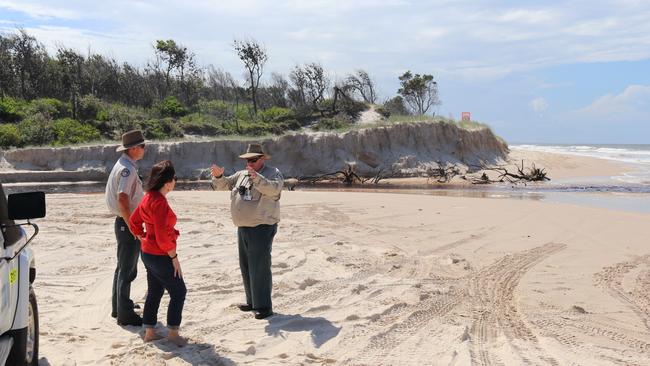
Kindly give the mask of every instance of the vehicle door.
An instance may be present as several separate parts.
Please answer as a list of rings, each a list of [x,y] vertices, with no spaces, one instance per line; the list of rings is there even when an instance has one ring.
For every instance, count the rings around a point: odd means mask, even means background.
[[[13,220],[8,220],[8,209],[7,200],[1,182],[0,185],[0,230],[2,235],[0,237],[0,329],[0,335],[11,328],[14,318],[18,296],[19,281],[18,258],[15,253],[20,247],[23,237],[21,228],[14,225]],[[16,257],[12,260],[8,258]]]

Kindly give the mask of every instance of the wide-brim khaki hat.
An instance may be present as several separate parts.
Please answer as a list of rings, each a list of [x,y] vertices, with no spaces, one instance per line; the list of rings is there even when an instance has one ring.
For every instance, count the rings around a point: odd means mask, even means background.
[[[252,144],[249,144],[245,153],[239,156],[239,158],[245,159],[249,159],[257,157],[262,157],[265,159],[270,159],[271,157],[270,155],[266,154],[261,144],[254,143],[250,143]]]
[[[115,150],[118,152],[123,151],[136,146],[141,145],[146,143],[142,131],[138,130],[134,130],[124,133],[122,136],[122,145]]]

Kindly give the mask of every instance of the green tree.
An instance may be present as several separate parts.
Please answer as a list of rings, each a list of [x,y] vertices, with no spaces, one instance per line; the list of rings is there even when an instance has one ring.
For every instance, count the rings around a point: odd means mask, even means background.
[[[318,63],[314,63],[305,64],[303,67],[295,66],[290,75],[290,79],[295,87],[294,92],[290,93],[290,97],[299,108],[303,105],[307,105],[311,106],[312,111],[317,111],[324,112],[318,107],[325,99],[325,94],[331,84],[331,82],[322,66]]]
[[[44,145],[50,143],[54,140],[54,132],[53,132],[51,119],[47,116],[41,113],[37,113],[22,120],[18,125],[18,129],[22,138],[22,143],[28,145]]]
[[[273,107],[278,107],[285,108],[288,106],[287,101],[287,96],[289,89],[289,82],[284,77],[284,76],[278,73],[272,73],[270,83],[259,90],[259,107],[262,109],[267,109]]]
[[[414,112],[420,115],[423,115],[427,113],[431,106],[440,104],[438,97],[438,89],[437,82],[433,80],[433,76],[425,74],[412,74],[409,70],[399,77],[401,87],[397,93],[403,96],[405,101]]]
[[[14,98],[8,97],[0,97],[0,123],[7,122],[15,122],[19,120],[24,117],[22,110],[24,109],[25,102]]]
[[[384,102],[383,107],[390,115],[409,115],[410,113],[405,105],[404,100],[401,96],[396,96],[390,99],[389,99]]]
[[[366,103],[370,103],[374,104],[377,98],[375,89],[375,85],[371,77],[366,71],[360,69],[354,74],[348,75],[345,83],[347,87],[343,89],[348,89],[353,91],[359,94]]]
[[[176,97],[170,96],[159,103],[159,108],[161,116],[166,117],[178,117],[183,116],[188,113],[185,107],[180,103]]]
[[[62,145],[81,143],[97,140],[100,138],[100,133],[96,128],[90,125],[81,123],[75,119],[65,118],[54,121],[52,125],[52,129],[55,137],[55,144]]]
[[[16,147],[20,147],[22,144],[22,140],[18,129],[15,125],[11,124],[0,124],[0,147],[5,149],[12,146]]]
[[[296,65],[289,75],[290,81],[293,87],[288,92],[288,96],[291,103],[294,109],[299,110],[305,109],[304,107],[307,103],[306,92],[305,90],[307,82],[307,78],[304,71],[300,66]]]
[[[186,82],[185,78],[188,71],[192,72],[196,70],[194,58],[194,54],[188,51],[186,47],[178,44],[170,38],[169,40],[157,40],[155,47],[157,56],[164,62],[166,63],[165,74],[165,81],[166,89],[164,94],[165,96],[169,94],[171,90],[171,71],[176,69],[179,74],[180,80],[181,91],[184,96],[185,102],[187,102],[189,98],[186,88]]]
[[[6,66],[13,66],[14,71],[19,82],[19,86],[18,90],[21,98],[28,100],[38,95],[38,78],[43,74],[42,69],[43,64],[42,60],[47,54],[43,45],[36,40],[36,38],[30,35],[24,29],[19,29],[18,34],[10,35],[9,40],[12,63]]]
[[[156,40],[155,51],[157,56],[166,64],[164,73],[165,77],[165,83],[166,87],[164,95],[168,94],[170,90],[170,79],[172,70],[178,66],[183,60],[186,49],[178,46],[175,41],[170,39],[170,40]]]
[[[82,73],[84,61],[84,57],[76,51],[61,46],[57,51],[57,58],[62,68],[62,79],[63,85],[67,92],[72,108],[72,118],[75,119],[77,118],[78,103],[80,98],[81,92]]]
[[[120,96],[116,94],[119,90],[118,76],[120,67],[114,59],[95,54],[89,55],[84,63],[81,89],[83,95],[89,94],[101,98],[106,98],[110,100],[116,101],[120,100]]]
[[[257,114],[258,105],[257,102],[257,91],[259,87],[261,77],[263,73],[263,67],[268,59],[268,55],[266,51],[259,43],[251,39],[249,40],[235,40],[233,46],[238,55],[238,56],[243,63],[248,73],[248,82],[249,84],[254,113]]]
[[[12,94],[12,90],[14,87],[14,75],[12,51],[13,42],[9,37],[5,37],[0,33],[0,65],[3,65],[0,68],[0,98],[6,97]]]

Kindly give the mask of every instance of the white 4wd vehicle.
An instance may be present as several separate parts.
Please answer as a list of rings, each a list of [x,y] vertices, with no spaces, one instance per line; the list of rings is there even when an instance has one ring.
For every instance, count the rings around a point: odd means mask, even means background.
[[[38,233],[38,226],[28,221],[31,219],[45,217],[45,202],[44,193],[40,192],[13,194],[7,199],[0,182],[0,228],[1,232],[0,241],[0,365],[38,365],[38,313],[36,299],[31,285],[36,275],[33,251],[28,245]],[[32,234],[28,236],[22,226],[31,226],[34,230]],[[13,220],[28,220],[24,223],[17,223]]]

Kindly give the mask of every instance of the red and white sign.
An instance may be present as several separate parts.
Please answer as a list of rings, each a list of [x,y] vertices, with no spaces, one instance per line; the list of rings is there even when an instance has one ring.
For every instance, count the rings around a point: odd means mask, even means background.
[[[464,121],[470,121],[471,119],[471,113],[469,112],[462,112],[461,115],[461,120]]]

